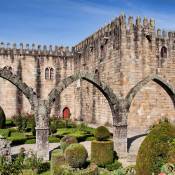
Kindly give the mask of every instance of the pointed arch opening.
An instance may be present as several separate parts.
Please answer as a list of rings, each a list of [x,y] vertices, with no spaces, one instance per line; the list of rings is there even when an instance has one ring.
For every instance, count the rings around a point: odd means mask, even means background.
[[[115,108],[118,103],[119,103],[119,99],[118,95],[114,94],[112,89],[103,82],[101,82],[98,78],[98,81],[95,74],[83,73],[80,72],[66,78],[59,83],[57,87],[52,90],[49,95],[49,102],[50,108],[52,107],[54,102],[57,97],[58,99],[59,94],[61,94],[61,92],[74,82],[78,80],[84,80],[95,86],[104,96],[107,100],[109,104],[112,114],[112,116],[116,116],[116,110]]]

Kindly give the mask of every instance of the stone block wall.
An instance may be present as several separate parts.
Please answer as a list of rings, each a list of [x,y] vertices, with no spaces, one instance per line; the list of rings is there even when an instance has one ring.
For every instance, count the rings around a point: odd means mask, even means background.
[[[0,52],[0,62],[1,67],[7,66],[11,66],[13,72],[20,75],[22,80],[32,87],[37,92],[38,98],[47,99],[48,95],[53,88],[57,86],[60,81],[69,76],[77,72],[85,71],[96,75],[96,79],[104,82],[121,98],[125,98],[132,88],[139,82],[151,74],[157,74],[174,87],[175,85],[175,33],[171,32],[167,33],[155,30],[156,26],[154,20],[145,19],[142,21],[139,17],[135,20],[131,17],[127,20],[125,16],[121,15],[114,20],[109,24],[93,34],[77,45],[73,47],[71,52],[68,48],[58,47],[54,48],[50,46],[49,48],[38,46],[37,49],[34,45],[30,48],[21,44],[18,49],[15,44],[12,48],[1,43]],[[56,100],[51,115],[62,116],[62,111],[67,106],[70,110],[72,119],[83,120],[88,122],[112,126],[113,122],[111,110],[107,101],[103,94],[91,83],[84,80],[78,80],[65,89]],[[174,116],[174,107],[170,97],[161,86],[154,82],[150,82],[139,91],[132,102],[128,116],[128,133],[131,137],[135,134],[144,132],[156,121],[160,118],[167,117],[172,120]],[[20,111],[25,112],[30,112],[30,106],[26,98],[21,96],[20,92],[7,81],[0,79],[0,91],[1,99],[0,104],[8,117],[9,117]],[[50,73],[53,68],[53,78],[46,79],[46,70],[48,67]]]

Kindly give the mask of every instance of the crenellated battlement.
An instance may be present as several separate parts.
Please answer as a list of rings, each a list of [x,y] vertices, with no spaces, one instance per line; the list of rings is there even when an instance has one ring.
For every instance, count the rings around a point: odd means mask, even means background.
[[[42,45],[44,46],[33,44],[30,46],[29,44],[25,44],[21,43],[18,45],[15,43],[11,44],[9,43],[5,43],[1,42],[0,45],[0,54],[3,55],[7,55],[11,54],[18,55],[24,55],[41,56],[61,56],[59,57],[66,56],[71,56],[72,54],[72,50],[68,47],[63,47],[55,46],[49,45],[51,46]]]
[[[134,22],[134,17],[129,16],[127,20],[126,17],[124,14],[116,18],[108,24],[103,27],[93,34],[87,38],[83,41],[78,44],[74,47],[74,51],[77,52],[87,47],[87,46],[92,47],[95,41],[100,40],[102,44],[106,42],[106,40],[110,39],[110,38],[118,33],[122,34],[123,33],[127,35],[130,35],[131,33],[136,34],[140,32],[145,36],[145,34],[151,33],[155,32],[155,20],[153,19],[149,19],[145,17],[143,20],[138,16]],[[116,32],[117,30],[121,32]]]

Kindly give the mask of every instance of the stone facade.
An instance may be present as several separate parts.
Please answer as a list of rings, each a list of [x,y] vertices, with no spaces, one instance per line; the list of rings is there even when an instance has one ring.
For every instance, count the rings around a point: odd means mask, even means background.
[[[114,20],[109,24],[90,36],[86,39],[72,48],[72,49],[60,47],[44,47],[32,45],[32,49],[27,45],[20,44],[19,49],[15,44],[12,46],[1,43],[0,50],[0,65],[11,72],[17,75],[19,80],[24,82],[29,86],[33,88],[30,93],[24,95],[13,85],[9,82],[3,79],[0,80],[0,89],[1,99],[0,104],[8,118],[16,113],[21,112],[31,112],[31,106],[36,115],[36,119],[38,123],[38,134],[39,142],[45,140],[43,146],[47,147],[47,137],[42,139],[42,133],[48,133],[48,115],[63,116],[62,112],[65,107],[69,107],[72,120],[80,120],[101,125],[114,126],[114,140],[117,150],[121,157],[126,157],[128,151],[132,160],[138,150],[133,146],[140,144],[143,136],[148,132],[149,127],[160,119],[165,117],[175,123],[175,112],[174,108],[175,100],[174,90],[175,82],[175,32],[161,32],[161,30],[156,30],[155,21],[146,19],[142,21],[139,16],[134,23],[133,17],[129,17],[127,21],[125,16],[121,15]]]

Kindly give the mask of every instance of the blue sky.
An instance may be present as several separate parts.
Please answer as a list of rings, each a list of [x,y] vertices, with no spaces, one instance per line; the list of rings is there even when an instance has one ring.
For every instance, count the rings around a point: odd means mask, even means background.
[[[145,16],[154,18],[156,21],[157,28],[159,27],[163,29],[170,30],[175,30],[175,0],[145,0],[147,1],[139,0],[0,0],[0,41],[13,43],[14,42],[18,43],[22,42],[26,43],[47,44],[70,46],[74,45],[82,40],[101,27],[108,23],[117,16],[118,16],[123,12],[128,16],[139,16],[143,17]]]

